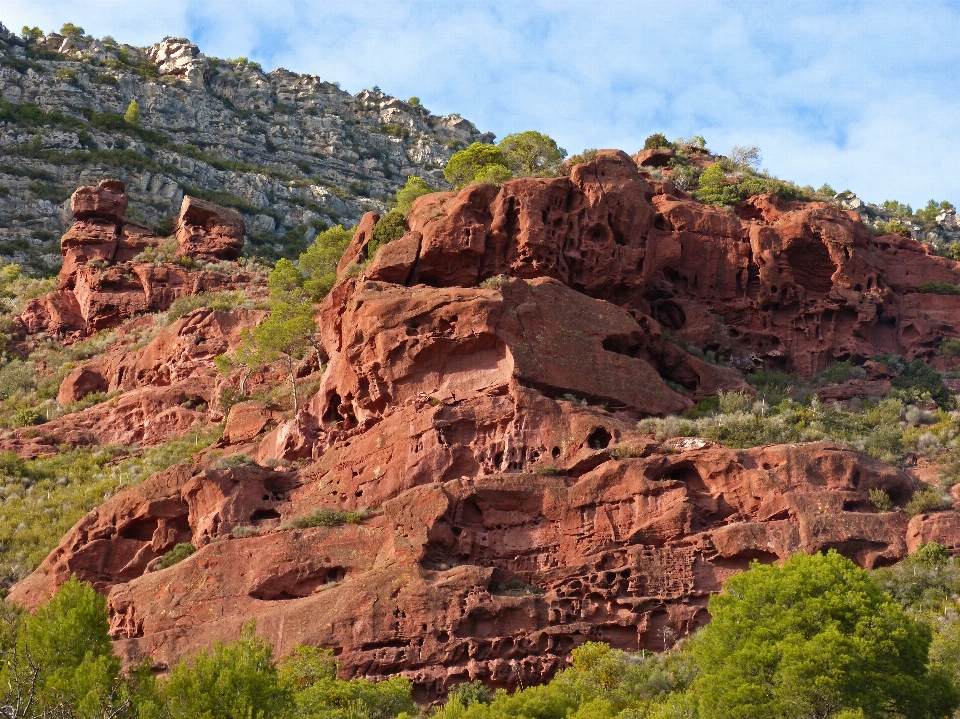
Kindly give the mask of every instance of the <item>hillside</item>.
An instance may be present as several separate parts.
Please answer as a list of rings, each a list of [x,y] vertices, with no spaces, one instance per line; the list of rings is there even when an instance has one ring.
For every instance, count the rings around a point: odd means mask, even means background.
[[[481,135],[471,123],[455,115],[437,117],[422,107],[373,90],[350,95],[331,82],[281,69],[266,73],[254,62],[208,58],[187,40],[170,38],[144,49],[81,35],[66,37],[56,33],[22,38],[0,27],[0,259],[17,262],[40,275],[54,274],[59,266],[58,239],[71,223],[67,200],[78,185],[105,177],[121,179],[130,189],[129,217],[146,225],[170,228],[185,192],[241,211],[248,227],[247,251],[273,259],[282,254],[295,256],[324,228],[333,224],[355,225],[366,210],[385,211],[388,201],[413,173],[440,188],[447,187],[441,171],[453,151],[475,141],[491,142],[492,135]],[[140,109],[137,125],[122,119],[132,100]]]
[[[351,96],[313,77],[204,57],[183,39],[140,49],[74,34],[3,36],[0,248],[27,268],[0,261],[0,593],[0,705],[31,667],[13,634],[43,638],[48,665],[63,670],[58,642],[79,644],[78,667],[94,640],[103,695],[68,699],[99,716],[206,716],[174,707],[227,696],[212,665],[230,656],[272,676],[275,703],[265,717],[404,717],[452,694],[439,716],[598,716],[662,716],[663,703],[702,695],[709,660],[689,658],[713,650],[719,697],[725,664],[753,677],[754,645],[739,646],[737,664],[725,658],[739,619],[704,643],[731,585],[789,625],[808,591],[817,632],[836,630],[822,621],[821,589],[845,622],[852,601],[885,651],[851,643],[850,656],[869,656],[886,691],[890,672],[905,669],[918,683],[884,696],[860,714],[820,693],[821,717],[944,716],[960,703],[960,570],[960,234],[949,202],[914,210],[898,203],[867,204],[848,191],[797,186],[759,170],[753,147],[717,156],[700,137],[670,143],[657,133],[639,153],[591,149],[569,158],[549,137],[530,131],[494,140],[458,117],[443,118],[373,91]],[[796,664],[814,684],[823,677],[820,635],[812,631]],[[234,691],[227,716],[254,716],[264,698]],[[46,686],[47,698],[87,690],[85,675]],[[807,716],[807,696],[796,689],[794,715]],[[772,582],[786,576],[794,588],[776,597]],[[701,716],[720,716],[701,699]]]
[[[5,400],[9,416],[28,416],[4,435],[5,513],[0,521],[11,600],[35,607],[73,575],[106,594],[115,647],[127,664],[147,655],[161,671],[206,645],[237,638],[250,618],[282,657],[302,644],[334,648],[344,677],[409,677],[417,699],[432,699],[466,678],[508,688],[544,682],[584,640],[600,640],[622,650],[664,649],[708,622],[707,602],[725,580],[750,565],[834,548],[868,569],[894,564],[927,542],[960,547],[960,513],[955,510],[957,414],[950,389],[960,296],[920,291],[926,281],[960,287],[960,264],[900,235],[874,236],[856,214],[824,202],[789,201],[763,193],[727,209],[705,205],[619,151],[603,150],[573,163],[561,177],[516,179],[420,196],[403,219],[402,237],[374,247],[378,216],[370,212],[328,263],[339,259],[336,280],[318,306],[304,294],[311,260],[265,268],[241,261],[244,221],[233,211],[187,197],[168,240],[127,219],[125,187],[111,180],[80,189],[71,199],[75,222],[62,239],[64,262],[57,289],[27,302],[13,321],[13,362],[38,378]],[[35,571],[25,576],[58,539],[54,529],[77,522]],[[249,352],[251,339],[267,352],[259,362]]]

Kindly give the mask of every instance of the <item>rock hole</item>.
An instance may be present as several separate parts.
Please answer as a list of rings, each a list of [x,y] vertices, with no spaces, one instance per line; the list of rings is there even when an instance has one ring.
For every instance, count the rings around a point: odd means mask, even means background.
[[[602,426],[596,429],[588,436],[587,443],[590,449],[597,450],[605,449],[609,446],[612,436],[608,430]]]
[[[275,509],[257,509],[250,517],[249,521],[254,522],[272,520],[281,518],[281,515]]]
[[[560,457],[561,453],[560,447],[556,446],[551,450],[551,455],[553,459],[557,459]]]

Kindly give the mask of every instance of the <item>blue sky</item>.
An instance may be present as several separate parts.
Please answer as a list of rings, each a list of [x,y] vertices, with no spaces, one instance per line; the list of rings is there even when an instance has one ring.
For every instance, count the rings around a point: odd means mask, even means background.
[[[248,56],[266,67],[313,73],[355,92],[375,85],[403,99],[415,94],[435,114],[457,112],[500,137],[530,128],[548,133],[572,154],[586,148],[617,147],[634,153],[651,132],[662,131],[670,138],[703,134],[714,152],[726,153],[733,145],[758,145],[762,151],[764,168],[781,177],[817,187],[826,181],[838,190],[849,188],[870,202],[893,198],[918,206],[933,198],[960,203],[960,2],[742,1],[653,2],[530,0],[306,1],[298,0],[86,0],[3,0],[0,20],[12,30],[33,24],[48,32],[72,21],[98,37],[110,35],[123,42],[146,46],[168,35],[189,37],[207,54],[223,57]]]

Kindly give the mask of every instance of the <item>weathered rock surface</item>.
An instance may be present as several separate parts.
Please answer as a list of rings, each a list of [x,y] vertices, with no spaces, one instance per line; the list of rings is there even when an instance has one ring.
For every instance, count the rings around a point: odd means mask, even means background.
[[[80,336],[115,326],[138,314],[165,311],[178,298],[203,292],[249,287],[254,277],[242,271],[224,272],[221,268],[190,270],[181,263],[136,261],[137,256],[147,248],[158,248],[166,239],[154,235],[149,229],[128,221],[124,215],[127,202],[123,183],[107,179],[97,186],[80,187],[71,199],[76,221],[62,238],[61,244],[64,261],[58,280],[58,290],[28,304],[21,318],[22,329],[26,334],[47,333]],[[244,223],[237,212],[186,196],[176,222],[178,255],[199,262],[235,260],[243,247]]]
[[[378,91],[364,90],[351,96],[334,82],[280,68],[265,72],[258,64],[209,58],[186,38],[167,38],[144,49],[89,37],[68,38],[53,32],[30,44],[0,26],[0,99],[69,117],[69,124],[49,119],[38,126],[0,125],[0,151],[7,153],[0,171],[0,184],[11,191],[0,199],[0,257],[52,275],[60,265],[55,242],[72,222],[66,199],[73,189],[95,177],[111,177],[124,181],[130,191],[131,214],[153,227],[175,216],[185,194],[229,195],[231,206],[240,208],[259,255],[270,256],[289,248],[290,234],[308,243],[317,232],[317,223],[354,225],[368,207],[386,213],[388,200],[413,174],[438,187],[447,187],[441,170],[455,150],[476,141],[493,141],[460,115],[435,116],[426,109]],[[132,99],[139,101],[141,133],[116,122],[107,124],[87,119],[111,112],[118,121]],[[24,156],[31,142],[42,142],[45,158]],[[59,53],[53,60],[43,53]]]
[[[839,359],[864,360],[881,352],[930,357],[943,337],[960,336],[956,319],[960,297],[918,293],[922,281],[960,282],[960,266],[913,241],[891,235],[873,238],[856,214],[818,203],[788,203],[771,196],[756,196],[738,208],[736,215],[667,193],[671,186],[648,182],[623,152],[599,151],[596,160],[575,165],[569,178],[511,180],[498,189],[488,185],[471,185],[457,194],[439,193],[418,199],[410,215],[402,248],[383,247],[371,267],[372,276],[410,285],[469,286],[503,273],[522,278],[551,277],[587,295],[619,305],[639,317],[650,316],[679,339],[732,358],[740,366],[772,365],[810,375]]]
[[[586,409],[567,408],[568,423],[551,440],[564,445],[557,463],[567,471],[556,477],[525,473],[498,473],[436,481],[430,476],[381,496],[383,512],[355,527],[279,530],[278,522],[355,494],[368,478],[341,474],[335,490],[318,502],[336,470],[292,474],[248,467],[221,473],[185,465],[117,496],[78,525],[38,572],[14,589],[13,599],[33,604],[73,573],[110,593],[112,625],[121,652],[130,662],[148,654],[161,665],[219,638],[236,636],[250,616],[283,653],[302,643],[334,647],[349,674],[377,677],[401,672],[415,680],[423,696],[431,696],[452,682],[475,677],[503,687],[538,682],[562,665],[569,648],[593,638],[628,650],[659,648],[707,621],[706,600],[724,579],[753,561],[782,559],[794,552],[837,548],[868,567],[891,563],[907,554],[907,518],[900,513],[872,514],[867,491],[879,487],[903,503],[915,487],[907,475],[849,450],[824,443],[738,451],[715,447],[665,454],[618,423]],[[151,571],[151,564],[177,541],[193,541],[202,551],[169,570]],[[325,454],[328,465],[358,452],[344,441]],[[237,526],[260,527],[262,536],[230,540],[230,531]],[[612,452],[614,440],[633,448],[637,458],[617,459]],[[427,403],[419,414],[440,414]]]
[[[908,519],[903,512],[873,512],[868,492],[882,488],[902,507],[920,484],[912,475],[849,449],[824,442],[731,450],[694,438],[661,442],[637,432],[637,418],[684,411],[697,398],[748,388],[737,368],[709,363],[698,355],[712,349],[742,368],[767,364],[811,374],[835,359],[864,358],[885,350],[926,357],[943,336],[954,336],[949,299],[919,294],[920,280],[960,280],[960,265],[929,254],[900,238],[871,238],[856,215],[821,204],[792,204],[757,196],[730,213],[701,205],[664,183],[648,181],[624,152],[602,151],[561,178],[516,180],[421,197],[413,206],[404,237],[367,256],[376,214],[368,214],[341,264],[341,279],[325,299],[317,316],[326,364],[321,378],[308,363],[298,371],[316,389],[294,417],[252,399],[233,405],[216,452],[250,455],[257,464],[238,466],[199,457],[118,494],[80,521],[36,572],[12,589],[11,599],[34,607],[73,574],[108,594],[115,645],[129,664],[149,655],[159,669],[213,641],[234,639],[251,618],[282,654],[303,643],[334,647],[347,676],[409,675],[425,700],[468,678],[510,688],[544,680],[565,663],[572,647],[593,638],[627,650],[663,648],[707,621],[706,601],[725,579],[753,561],[779,561],[794,552],[836,549],[868,568],[894,563],[924,541],[940,541],[960,551],[960,516],[954,510]],[[92,391],[120,391],[116,402],[47,423],[67,441],[149,441],[165,425],[180,433],[216,416],[213,407],[231,379],[215,376],[212,362],[263,317],[258,312],[200,310],[169,326],[142,349],[85,362],[62,385],[64,400]],[[822,389],[823,401],[847,401],[889,388],[889,375],[868,362],[866,378]],[[293,530],[283,523],[321,508],[371,510],[361,524]],[[50,316],[70,304],[98,307],[78,291],[97,268],[78,261],[73,288],[49,295]],[[157,569],[164,552],[187,540],[200,550],[173,568]],[[227,239],[229,223],[192,223]],[[38,452],[37,437],[22,435],[23,451]]]

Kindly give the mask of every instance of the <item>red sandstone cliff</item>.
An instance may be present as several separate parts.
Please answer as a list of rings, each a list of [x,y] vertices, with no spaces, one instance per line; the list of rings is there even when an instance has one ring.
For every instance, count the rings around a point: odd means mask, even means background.
[[[283,420],[257,401],[233,406],[219,450],[248,453],[263,465],[218,470],[205,460],[172,468],[114,497],[80,521],[35,573],[12,589],[11,599],[35,606],[73,573],[108,594],[116,646],[129,662],[149,654],[160,667],[216,639],[232,639],[251,617],[282,653],[303,642],[333,647],[350,675],[406,674],[426,698],[467,677],[509,687],[544,680],[583,640],[598,639],[624,649],[659,648],[707,621],[706,600],[733,571],[798,552],[836,548],[868,567],[896,562],[922,540],[957,545],[960,517],[955,511],[908,519],[900,512],[873,513],[867,492],[881,488],[902,505],[917,487],[910,475],[854,451],[824,442],[734,451],[693,439],[659,443],[635,430],[638,417],[682,412],[694,399],[747,386],[737,370],[710,364],[681,349],[668,335],[729,356],[741,368],[766,363],[811,374],[832,361],[890,351],[927,357],[943,336],[958,336],[953,320],[960,298],[917,294],[921,280],[960,281],[960,266],[899,237],[872,238],[855,216],[820,203],[783,203],[770,196],[754,197],[731,213],[699,204],[668,184],[649,182],[625,153],[604,151],[563,178],[518,180],[422,197],[414,205],[404,237],[365,257],[374,218],[368,217],[340,264],[368,260],[360,277],[342,279],[317,312],[327,363],[319,388],[298,416]],[[24,327],[81,334],[198,288],[199,276],[137,272],[133,287],[110,290],[109,271],[89,266],[91,256],[117,263],[126,228],[119,189],[103,184],[64,241],[65,267],[60,290],[29,308]],[[235,345],[238,330],[260,320],[255,313],[197,311],[169,327],[141,352],[95,360],[77,368],[62,388],[66,396],[82,385],[121,390],[120,401],[188,385],[208,403],[222,380],[209,376],[212,356]],[[229,221],[194,222],[185,204],[179,248],[200,257],[235,256],[237,226]],[[359,525],[285,530],[283,522],[319,508],[365,508],[373,513]],[[173,568],[157,570],[159,557],[183,540],[201,550]],[[149,426],[132,414],[131,428]]]

